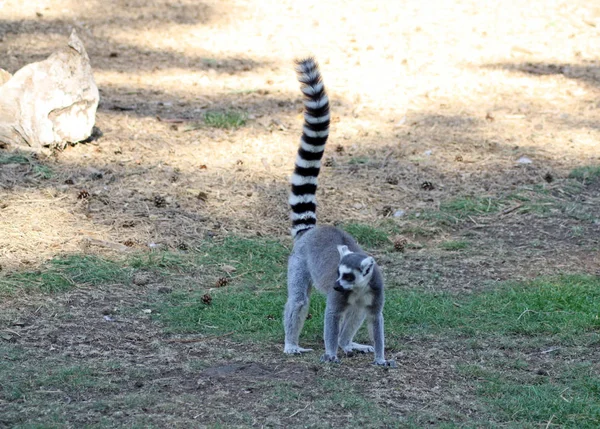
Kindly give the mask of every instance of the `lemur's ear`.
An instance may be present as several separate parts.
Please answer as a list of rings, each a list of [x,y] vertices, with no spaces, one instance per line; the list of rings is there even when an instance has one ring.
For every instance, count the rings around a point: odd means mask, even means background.
[[[363,259],[361,263],[361,272],[363,276],[367,276],[371,271],[375,263],[374,259],[372,257],[368,257],[364,259]]]
[[[352,253],[348,248],[346,245],[338,245],[337,248],[340,255],[340,259],[349,254]]]

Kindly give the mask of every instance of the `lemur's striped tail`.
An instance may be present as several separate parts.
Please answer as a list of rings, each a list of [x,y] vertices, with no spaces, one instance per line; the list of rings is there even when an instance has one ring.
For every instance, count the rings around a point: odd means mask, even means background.
[[[292,229],[292,237],[296,237],[300,233],[316,226],[316,200],[315,195],[317,187],[317,177],[320,171],[321,161],[329,132],[330,117],[328,96],[325,91],[318,65],[313,57],[296,61],[296,70],[304,96],[304,122],[300,145],[296,159],[294,172],[291,178],[291,190],[289,201],[291,207]]]

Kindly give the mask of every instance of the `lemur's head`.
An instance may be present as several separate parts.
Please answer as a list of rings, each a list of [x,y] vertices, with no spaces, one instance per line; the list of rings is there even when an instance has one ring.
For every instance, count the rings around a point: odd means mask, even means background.
[[[373,258],[364,254],[351,252],[346,245],[339,245],[337,248],[340,255],[340,261],[338,265],[338,278],[334,287],[335,291],[349,291],[359,287],[366,287],[371,279],[375,262]]]

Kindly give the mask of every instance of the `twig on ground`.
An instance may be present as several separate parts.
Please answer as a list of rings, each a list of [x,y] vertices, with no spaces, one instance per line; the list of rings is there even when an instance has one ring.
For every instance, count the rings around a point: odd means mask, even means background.
[[[306,405],[303,409],[299,409],[297,410],[288,417],[289,418],[296,416],[298,414],[303,411],[307,409],[310,404],[310,403]]]
[[[517,204],[517,205],[506,209],[501,212],[501,216],[503,216],[511,213],[517,210],[523,206],[523,204]]]
[[[469,215],[468,217],[473,223],[476,227],[484,227],[488,225],[478,223],[474,218],[473,220],[473,217]]]
[[[123,252],[130,251],[131,249],[123,244],[117,243],[86,237],[85,240],[91,245],[108,248],[119,251]]]
[[[181,124],[185,122],[185,120],[184,119],[176,118],[164,118],[160,116],[156,116],[156,119],[161,122],[169,123],[174,124]]]
[[[551,347],[551,348],[540,352],[540,354],[545,354],[553,352],[558,350],[562,348],[558,346],[556,347]]]

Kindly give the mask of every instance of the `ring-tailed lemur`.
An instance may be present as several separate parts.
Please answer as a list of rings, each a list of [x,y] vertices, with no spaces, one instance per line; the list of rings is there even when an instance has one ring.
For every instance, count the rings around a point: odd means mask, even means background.
[[[315,196],[321,160],[329,132],[330,117],[328,96],[325,91],[318,65],[312,57],[298,61],[296,69],[304,97],[304,125],[300,144],[291,181],[290,203],[294,246],[288,262],[288,298],[284,312],[285,342],[284,353],[299,354],[313,350],[299,347],[299,336],[308,312],[311,285],[327,295],[324,332],[325,353],[320,360],[326,362],[339,362],[337,355],[338,345],[347,354],[354,352],[374,352],[376,365],[395,366],[395,362],[384,359],[384,323],[382,313],[384,302],[384,283],[379,269],[373,258],[367,255],[350,235],[333,226],[316,226],[316,201]],[[355,343],[351,341],[366,317],[368,321],[369,332],[375,347]]]

